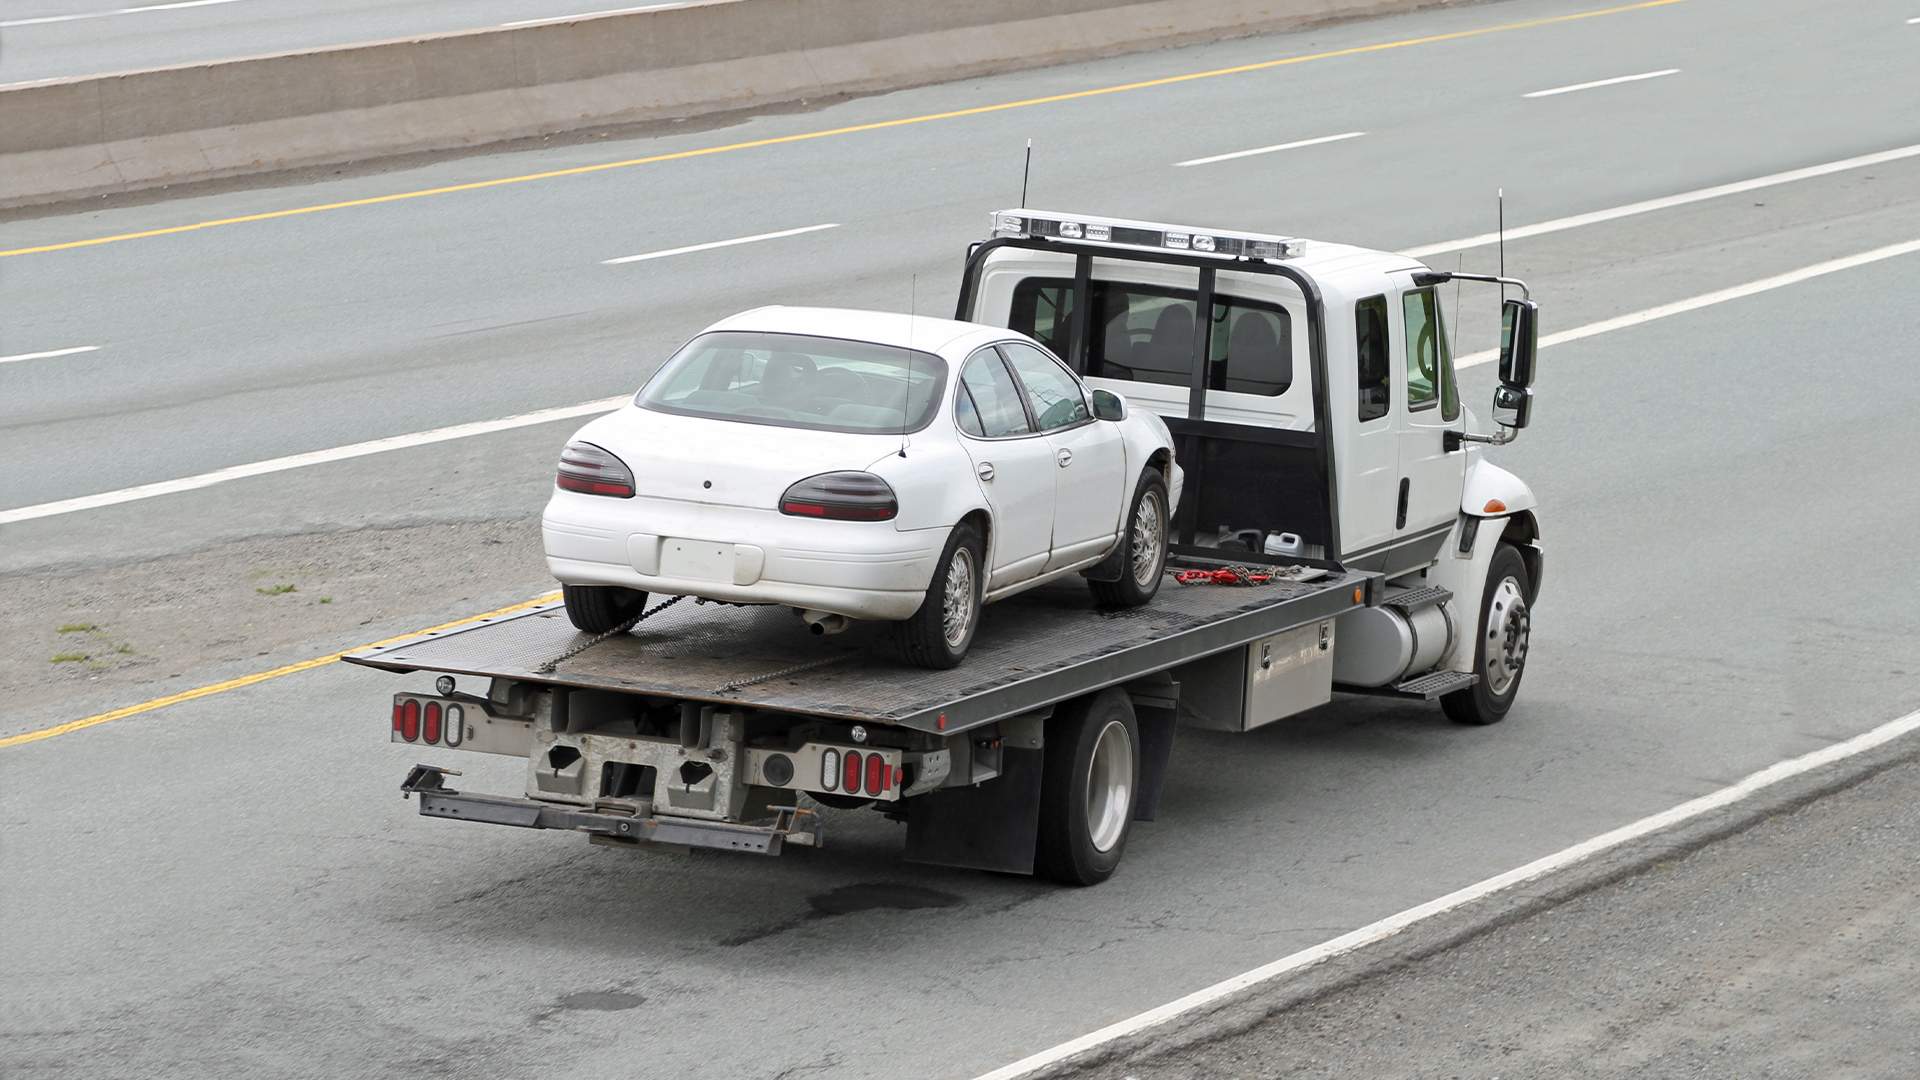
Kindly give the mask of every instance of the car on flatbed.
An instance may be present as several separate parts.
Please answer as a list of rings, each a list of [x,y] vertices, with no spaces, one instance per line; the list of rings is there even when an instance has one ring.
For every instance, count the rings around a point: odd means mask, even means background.
[[[1185,479],[1166,543],[1172,583],[1144,608],[1105,608],[1075,582],[1044,583],[983,611],[964,667],[923,671],[871,647],[872,623],[832,637],[813,635],[786,611],[666,596],[619,634],[586,635],[557,604],[348,656],[357,665],[436,676],[434,687],[395,694],[390,739],[420,752],[479,751],[525,761],[525,792],[504,796],[456,790],[447,765],[416,763],[401,786],[427,817],[584,832],[596,843],[636,849],[650,842],[771,854],[824,841],[818,806],[875,808],[905,823],[905,858],[1093,884],[1116,871],[1134,822],[1153,820],[1179,725],[1245,732],[1327,703],[1339,691],[1439,702],[1454,721],[1488,725],[1508,716],[1524,674],[1543,566],[1535,495],[1521,480],[1483,457],[1530,423],[1538,314],[1521,281],[1434,271],[1402,255],[1281,236],[1022,209],[994,213],[989,237],[968,251],[955,318],[1003,328],[1040,342],[1093,390],[1108,390],[1164,420]],[[1460,401],[1438,286],[1455,279],[1501,285],[1502,336],[1493,433],[1479,431]]]

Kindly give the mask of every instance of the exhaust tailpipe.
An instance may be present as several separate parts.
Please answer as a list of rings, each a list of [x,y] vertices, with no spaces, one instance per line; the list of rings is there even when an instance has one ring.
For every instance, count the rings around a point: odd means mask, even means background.
[[[817,636],[823,636],[841,633],[850,627],[852,621],[845,616],[816,610],[806,610],[801,613],[802,620],[808,625],[810,632]]]

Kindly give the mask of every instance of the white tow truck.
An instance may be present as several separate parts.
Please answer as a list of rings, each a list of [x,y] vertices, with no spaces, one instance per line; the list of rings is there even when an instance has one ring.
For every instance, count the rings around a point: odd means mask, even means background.
[[[1508,442],[1530,419],[1538,311],[1519,280],[1435,271],[1403,255],[1289,237],[1021,209],[992,214],[991,236],[968,251],[955,318],[1019,330],[1041,341],[1090,383],[1167,420],[1186,481],[1170,541],[1172,583],[1147,608],[1102,611],[1076,582],[1037,588],[989,609],[964,666],[932,673],[898,661],[871,632],[816,637],[784,610],[691,603],[656,607],[624,633],[590,636],[575,630],[557,604],[356,654],[348,661],[395,672],[437,672],[435,690],[394,695],[390,739],[406,745],[509,755],[527,762],[523,795],[459,792],[445,766],[415,764],[401,786],[426,816],[578,832],[615,847],[657,843],[774,854],[824,841],[817,805],[876,808],[906,825],[906,859],[1094,884],[1115,871],[1133,821],[1153,820],[1177,725],[1244,732],[1326,703],[1338,691],[1434,701],[1460,723],[1493,724],[1508,714],[1520,686],[1543,566],[1534,493],[1515,476],[1485,460],[1480,447]],[[1457,279],[1501,286],[1502,332],[1492,435],[1473,431],[1459,397],[1438,286]],[[461,691],[461,676],[485,681],[483,694]]]

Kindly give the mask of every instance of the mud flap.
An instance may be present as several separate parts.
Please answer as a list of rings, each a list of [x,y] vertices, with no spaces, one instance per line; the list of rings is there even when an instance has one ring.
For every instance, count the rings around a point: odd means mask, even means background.
[[[1136,696],[1133,702],[1141,746],[1138,773],[1138,785],[1133,812],[1133,821],[1155,821],[1170,758],[1176,724],[1178,684],[1173,684],[1172,695],[1164,704],[1148,701]]]
[[[1008,747],[1002,751],[1001,775],[978,786],[948,789],[909,800],[905,860],[948,867],[1022,874],[1033,873],[1043,770],[1043,750]]]

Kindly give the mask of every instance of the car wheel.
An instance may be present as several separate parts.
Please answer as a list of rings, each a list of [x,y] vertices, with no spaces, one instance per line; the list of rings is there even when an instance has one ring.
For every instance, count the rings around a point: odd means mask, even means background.
[[[1168,552],[1169,518],[1167,490],[1161,472],[1151,468],[1143,471],[1130,506],[1122,541],[1121,574],[1117,581],[1088,581],[1097,603],[1111,607],[1133,607],[1145,605],[1156,595],[1163,577]]]
[[[896,638],[905,660],[917,666],[933,669],[950,669],[963,660],[979,623],[984,591],[984,544],[976,527],[968,522],[955,527],[942,554],[920,609],[910,618],[895,625]]]
[[[1139,779],[1138,725],[1131,703],[1124,691],[1111,689],[1061,705],[1046,724],[1039,826],[1035,868],[1038,875],[1069,885],[1092,885],[1108,879],[1119,865],[1131,824]]]
[[[1448,717],[1459,723],[1477,725],[1497,723],[1507,715],[1517,695],[1530,640],[1529,581],[1524,559],[1512,545],[1501,543],[1491,561],[1483,591],[1474,666],[1479,678],[1473,686],[1442,696],[1442,707]]]
[[[647,592],[622,587],[563,585],[562,590],[565,609],[570,620],[577,629],[591,633],[601,633],[611,630],[637,615],[644,609],[648,596]]]

